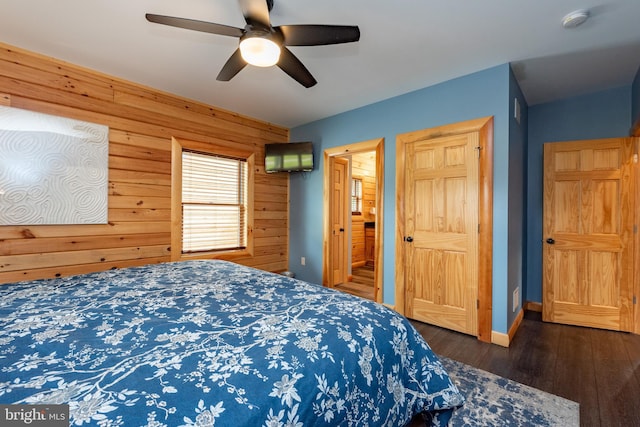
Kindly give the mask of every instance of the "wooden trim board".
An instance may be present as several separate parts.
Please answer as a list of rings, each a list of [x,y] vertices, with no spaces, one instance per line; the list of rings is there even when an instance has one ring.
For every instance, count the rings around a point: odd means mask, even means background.
[[[507,334],[492,331],[491,338],[491,343],[505,347],[509,347],[510,344],[515,336],[515,335],[523,320],[524,313],[524,309],[521,309],[515,319]]]

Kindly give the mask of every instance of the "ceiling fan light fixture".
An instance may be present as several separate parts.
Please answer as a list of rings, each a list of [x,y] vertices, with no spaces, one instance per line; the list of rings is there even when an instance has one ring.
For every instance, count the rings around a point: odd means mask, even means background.
[[[249,35],[242,38],[239,45],[241,56],[246,62],[252,65],[262,67],[269,67],[275,65],[278,61],[280,56],[281,50],[279,45],[268,37],[260,35]]]

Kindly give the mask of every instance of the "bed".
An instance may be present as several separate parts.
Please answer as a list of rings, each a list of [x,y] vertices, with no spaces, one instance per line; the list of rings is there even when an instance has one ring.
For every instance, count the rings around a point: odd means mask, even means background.
[[[404,426],[420,413],[432,425],[446,425],[454,409],[463,404],[463,399],[431,349],[407,320],[382,305],[313,284],[219,260],[197,260],[119,269],[64,278],[0,285],[0,404],[69,404],[71,425],[132,426]]]

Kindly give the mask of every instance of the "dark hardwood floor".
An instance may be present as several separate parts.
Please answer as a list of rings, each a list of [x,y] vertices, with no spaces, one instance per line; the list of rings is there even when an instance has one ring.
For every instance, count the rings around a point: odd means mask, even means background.
[[[541,322],[541,313],[528,311],[514,339],[509,348],[481,342],[474,337],[415,321],[410,321],[427,341],[436,353],[550,393],[578,402],[580,406],[580,416],[581,426],[623,427],[640,426],[640,335]],[[365,267],[352,270],[352,282],[339,285],[336,289],[373,300],[373,270]]]
[[[579,402],[581,426],[640,426],[640,335],[569,326],[542,322],[540,313],[528,312],[509,348],[481,342],[472,337],[415,321],[411,321],[436,353],[553,394]]]

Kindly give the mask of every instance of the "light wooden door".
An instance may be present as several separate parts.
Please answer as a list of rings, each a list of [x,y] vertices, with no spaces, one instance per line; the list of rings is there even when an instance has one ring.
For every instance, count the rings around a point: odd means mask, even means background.
[[[406,315],[411,318],[476,336],[478,332],[477,313],[478,289],[478,131],[456,135],[419,140],[405,144],[405,259]]]
[[[543,308],[543,321],[625,331],[631,331],[633,326],[632,297],[633,293],[632,252],[633,227],[632,138],[618,138],[614,139],[550,143],[544,145]]]
[[[330,213],[331,223],[331,280],[330,287],[347,281],[347,231],[346,233],[348,203],[350,194],[348,178],[349,164],[348,160],[337,157],[332,157],[330,162],[332,170]]]

